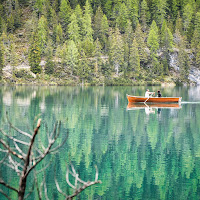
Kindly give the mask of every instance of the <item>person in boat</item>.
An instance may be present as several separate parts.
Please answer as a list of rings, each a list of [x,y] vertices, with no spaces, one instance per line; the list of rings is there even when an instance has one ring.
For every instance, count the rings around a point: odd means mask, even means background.
[[[145,97],[149,97],[148,98],[153,96],[155,93],[156,92],[149,92],[149,89],[147,89],[145,93]]]
[[[160,90],[158,90],[157,93],[157,97],[162,97]]]

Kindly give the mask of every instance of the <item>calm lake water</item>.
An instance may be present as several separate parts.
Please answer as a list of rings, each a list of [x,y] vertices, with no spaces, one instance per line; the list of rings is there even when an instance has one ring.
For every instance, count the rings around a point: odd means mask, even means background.
[[[69,132],[68,140],[56,155],[47,157],[39,167],[45,166],[50,163],[45,173],[42,172],[36,176],[39,184],[43,181],[45,175],[47,192],[41,186],[43,199],[47,199],[44,193],[47,193],[49,200],[65,198],[57,191],[54,179],[54,170],[61,189],[65,192],[72,192],[65,180],[66,164],[71,161],[82,179],[86,181],[95,179],[95,164],[99,171],[99,178],[103,183],[86,189],[77,199],[104,199],[115,200],[119,199],[166,200],[172,199],[179,200],[200,199],[200,87],[177,87],[171,88],[149,87],[150,91],[161,90],[163,96],[181,96],[183,102],[180,106],[160,108],[131,107],[127,109],[127,103],[126,94],[139,95],[144,95],[146,88],[142,87],[31,87],[0,87],[0,127],[6,131],[10,132],[6,118],[6,111],[11,122],[17,127],[30,133],[33,127],[35,116],[42,117],[42,124],[36,145],[41,149],[40,140],[47,145],[47,126],[50,133],[57,119],[61,121],[61,134],[57,141],[59,145]],[[0,175],[15,188],[18,184],[18,177],[12,170],[5,165],[0,165]],[[33,172],[28,178],[29,182],[27,191],[31,190],[34,177]],[[16,199],[16,194],[7,190],[4,186],[0,186],[12,199]],[[36,187],[28,199],[38,199]],[[11,130],[11,135],[17,138],[23,137]],[[4,153],[0,151],[0,159],[4,157]],[[0,199],[6,199],[0,193]]]

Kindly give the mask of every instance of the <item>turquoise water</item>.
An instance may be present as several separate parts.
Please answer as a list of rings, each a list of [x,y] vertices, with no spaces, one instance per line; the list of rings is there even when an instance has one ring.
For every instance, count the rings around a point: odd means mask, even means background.
[[[163,96],[181,96],[183,101],[180,106],[170,107],[133,107],[127,108],[128,103],[125,94],[138,95],[144,95],[146,88],[142,87],[31,87],[17,87],[0,87],[0,127],[15,137],[28,141],[25,137],[9,129],[5,113],[8,112],[8,117],[15,126],[30,133],[33,129],[35,117],[43,119],[40,131],[35,145],[42,150],[41,142],[47,146],[47,131],[51,132],[56,121],[61,121],[61,129],[57,144],[61,143],[68,133],[68,139],[55,155],[47,156],[36,170],[49,165],[45,172],[37,173],[37,180],[40,186],[45,176],[47,193],[44,186],[40,187],[44,199],[65,199],[57,190],[54,179],[54,173],[63,192],[68,193],[73,192],[65,181],[66,165],[71,162],[84,181],[95,179],[95,164],[99,171],[99,179],[103,182],[85,190],[78,198],[83,199],[159,199],[200,199],[200,102],[200,87],[179,87],[169,88],[149,87],[150,91],[161,90]],[[6,164],[0,164],[0,176],[14,187],[18,186],[18,176]],[[31,190],[34,178],[33,171],[28,178],[27,192]],[[15,193],[7,190],[4,186],[0,186],[1,189],[13,199],[17,198]],[[27,199],[39,199],[35,188]],[[4,157],[5,153],[0,151],[0,159]],[[0,193],[0,199],[5,199]],[[70,182],[74,183],[72,177]]]

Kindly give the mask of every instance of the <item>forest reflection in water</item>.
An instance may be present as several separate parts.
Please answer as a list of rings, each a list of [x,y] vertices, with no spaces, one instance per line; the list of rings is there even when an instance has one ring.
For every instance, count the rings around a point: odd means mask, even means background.
[[[55,162],[56,164],[57,178],[62,189],[67,192],[69,189],[65,181],[66,162],[69,162],[69,158],[79,172],[82,179],[87,180],[93,180],[95,172],[95,163],[99,169],[99,178],[103,184],[89,188],[82,193],[80,199],[196,199],[200,199],[200,187],[199,183],[200,175],[200,104],[184,104],[179,107],[159,107],[153,108],[156,114],[145,114],[145,108],[139,109],[127,108],[127,103],[126,94],[132,94],[140,96],[144,95],[146,87],[88,87],[84,88],[80,87],[2,87],[0,90],[1,128],[7,129],[5,122],[5,112],[7,111],[12,122],[19,128],[25,131],[30,131],[27,127],[33,124],[35,116],[40,115],[51,131],[55,120],[62,120],[62,132],[69,130],[69,137],[66,143],[55,157],[49,157],[43,162],[47,163],[51,160],[52,163],[46,172],[49,199],[65,199],[57,192],[53,178]],[[198,87],[189,88],[183,87],[177,87],[173,88],[162,88],[162,92],[163,96],[181,96],[184,101],[196,102],[200,101],[200,91]],[[17,185],[18,180],[15,174],[5,166],[1,165],[0,174],[9,181],[13,179],[12,184]],[[41,128],[41,140],[45,141],[45,129]],[[35,189],[29,199],[37,199],[37,193]],[[161,88],[155,87],[150,87],[151,91],[156,91]],[[38,179],[42,182],[42,175]],[[0,186],[1,189],[5,190],[4,186]],[[0,200],[5,198],[0,195]],[[16,196],[11,192],[11,196]]]

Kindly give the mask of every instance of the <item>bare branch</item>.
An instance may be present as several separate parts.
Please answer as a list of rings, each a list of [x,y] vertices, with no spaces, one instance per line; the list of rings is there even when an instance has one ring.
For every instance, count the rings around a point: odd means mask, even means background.
[[[68,138],[68,135],[67,135],[61,144],[54,148],[50,150],[50,153],[52,153],[59,149],[60,148],[64,145]]]
[[[8,150],[5,150],[0,148],[0,152],[8,152]]]
[[[9,200],[13,200],[10,198],[9,197],[5,192],[4,194],[4,191],[0,189],[0,193],[1,193]]]
[[[95,181],[98,181],[98,169],[96,165],[95,166],[96,172],[95,177]]]
[[[14,151],[1,139],[0,138],[0,142],[9,152],[10,153],[18,158],[22,160],[24,160],[24,158],[20,155],[19,155]]]
[[[14,144],[16,149],[17,149],[19,153],[21,153],[24,158],[26,155],[19,147],[17,143],[14,141],[13,142]]]
[[[84,190],[89,187],[96,184],[100,183],[101,185],[101,181],[100,180],[98,181],[88,182],[78,189],[71,195],[70,195],[65,199],[71,199],[76,196]]]
[[[69,186],[73,188],[74,189],[76,189],[76,187],[70,183],[69,178],[69,169],[67,165],[66,178],[66,180]]]
[[[0,184],[3,185],[8,188],[18,193],[18,190],[15,188],[11,186],[6,183],[1,179],[0,180]]]

